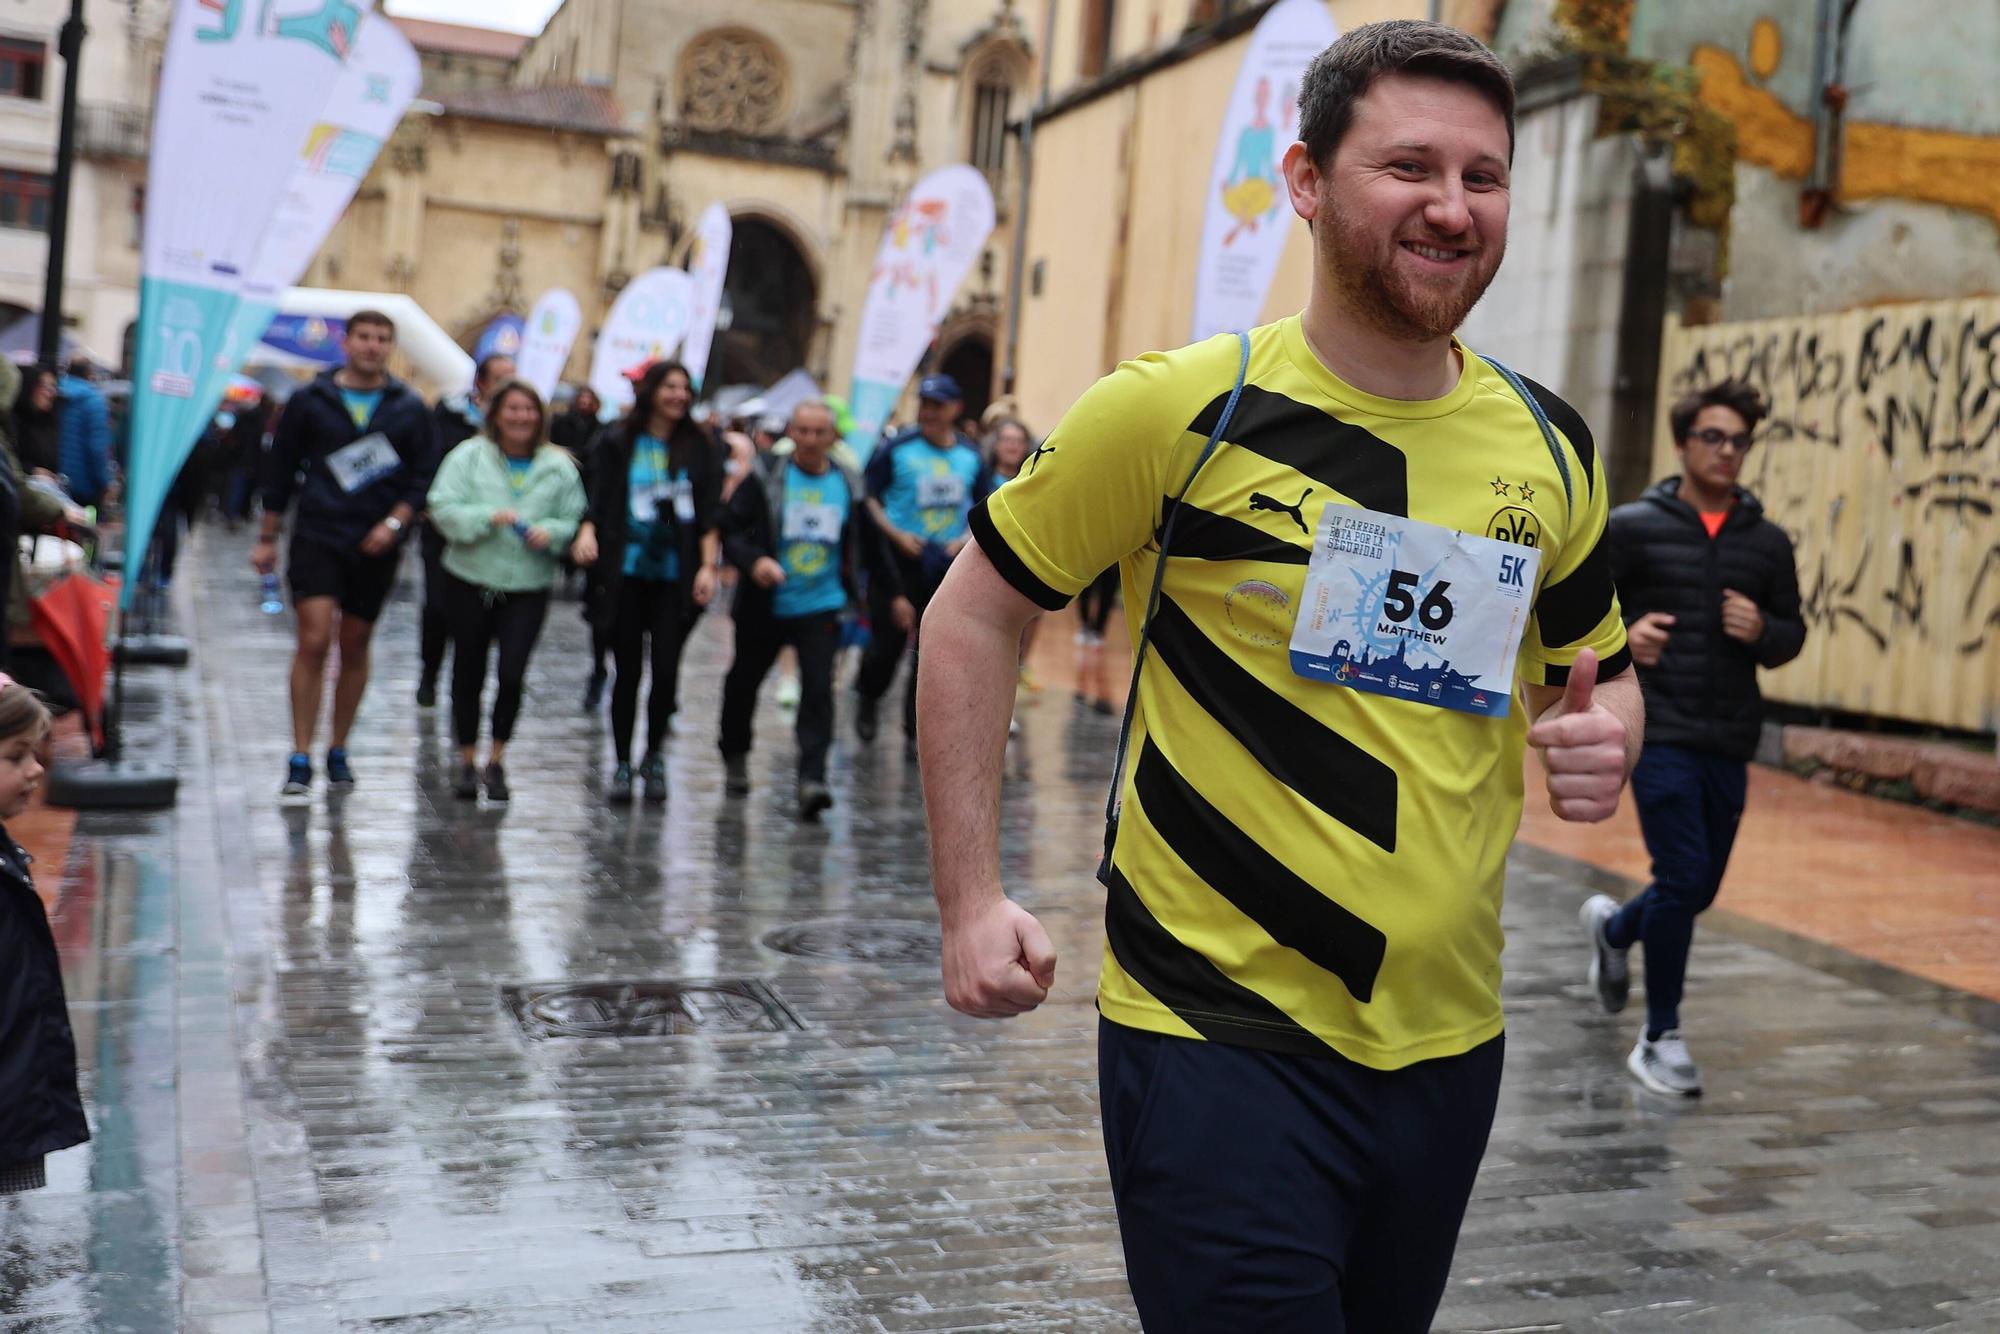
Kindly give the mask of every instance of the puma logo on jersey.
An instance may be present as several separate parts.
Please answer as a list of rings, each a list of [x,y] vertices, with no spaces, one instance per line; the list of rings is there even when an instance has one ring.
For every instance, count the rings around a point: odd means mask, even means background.
[[[1299,527],[1302,533],[1309,533],[1310,529],[1303,518],[1302,511],[1305,500],[1313,493],[1313,488],[1307,487],[1296,504],[1286,505],[1259,492],[1252,492],[1249,501],[1249,510],[1253,512],[1264,511],[1283,513],[1289,515]]]
[[[1046,455],[1051,455],[1058,451],[1045,443],[1038,443],[1033,450],[1022,462],[1029,475],[1033,475],[1039,464],[1040,459]]]

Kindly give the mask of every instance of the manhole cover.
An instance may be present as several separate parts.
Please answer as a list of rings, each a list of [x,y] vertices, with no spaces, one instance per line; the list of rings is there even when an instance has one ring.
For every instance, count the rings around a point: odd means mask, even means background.
[[[653,1037],[698,1033],[776,1032],[804,1027],[787,1005],[764,983],[751,979],[697,979],[503,985],[502,998],[526,1035],[533,1039]]]
[[[881,964],[933,962],[941,952],[936,930],[901,921],[856,919],[821,919],[775,929],[763,936],[764,945],[779,952],[798,956]]]

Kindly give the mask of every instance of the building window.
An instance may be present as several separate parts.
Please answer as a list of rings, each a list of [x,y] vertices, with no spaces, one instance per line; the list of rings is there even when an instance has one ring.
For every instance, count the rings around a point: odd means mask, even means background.
[[[0,95],[33,100],[42,99],[47,53],[45,43],[13,38],[0,38]]]
[[[1012,90],[1006,67],[998,58],[989,60],[981,66],[974,80],[969,162],[992,180],[999,180],[1004,169],[1008,116]]]
[[[0,226],[46,231],[51,193],[49,177],[39,173],[11,170],[0,170]]]
[[[1116,0],[1085,0],[1083,18],[1083,34],[1080,75],[1084,78],[1094,78],[1102,74],[1111,63],[1115,23]]]

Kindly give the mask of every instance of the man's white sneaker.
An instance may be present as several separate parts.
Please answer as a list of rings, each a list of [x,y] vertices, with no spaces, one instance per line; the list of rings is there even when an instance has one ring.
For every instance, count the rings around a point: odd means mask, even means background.
[[[1591,955],[1588,971],[1588,979],[1603,1009],[1608,1013],[1618,1013],[1626,1007],[1630,988],[1629,949],[1615,948],[1608,943],[1606,932],[1607,924],[1620,908],[1617,902],[1605,894],[1596,894],[1586,900],[1579,911],[1579,919],[1590,943]]]
[[[1628,1059],[1628,1069],[1639,1082],[1652,1091],[1666,1095],[1688,1098],[1701,1097],[1702,1087],[1699,1073],[1678,1030],[1668,1030],[1656,1041],[1649,1041],[1642,1034]]]

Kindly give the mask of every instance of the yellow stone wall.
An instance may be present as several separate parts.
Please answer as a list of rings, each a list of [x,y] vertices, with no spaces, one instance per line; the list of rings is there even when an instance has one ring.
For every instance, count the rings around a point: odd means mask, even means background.
[[[1036,126],[1034,192],[1027,224],[1027,266],[1043,265],[1041,295],[1023,291],[1016,399],[1033,428],[1046,432],[1081,391],[1123,358],[1187,343],[1205,191],[1221,117],[1249,38],[1247,33]],[[1271,320],[1303,308],[1311,276],[1310,239],[1304,223],[1294,220],[1262,317]],[[1329,7],[1340,30],[1385,18],[1423,17],[1429,7],[1420,0],[1338,0]],[[1182,0],[1157,0],[1126,10],[1136,42],[1152,29],[1155,12],[1163,30],[1186,20]],[[1062,34],[1069,31],[1072,72],[1082,0],[1057,0],[1057,70],[1065,58]]]
[[[413,170],[395,147],[384,151],[354,202],[328,239],[304,280],[311,286],[407,292],[449,333],[468,344],[491,315],[508,220],[514,221],[522,311],[549,287],[564,286],[577,296],[588,332],[603,314],[604,233],[610,171],[604,139],[451,117],[407,120],[396,147],[421,143],[423,167]],[[588,367],[588,337],[572,356],[569,374],[580,377]]]

